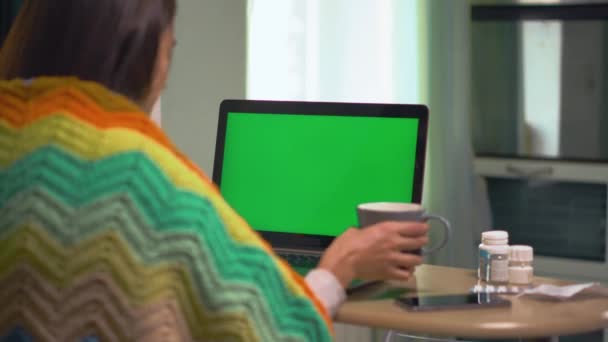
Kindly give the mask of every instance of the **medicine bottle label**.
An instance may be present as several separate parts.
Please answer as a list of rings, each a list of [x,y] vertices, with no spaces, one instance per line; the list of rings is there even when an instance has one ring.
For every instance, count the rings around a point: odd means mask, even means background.
[[[479,279],[489,282],[508,282],[509,278],[509,262],[507,254],[492,254],[485,250],[481,249],[479,251],[479,271],[478,269]]]
[[[490,263],[489,265],[490,254],[486,251],[482,249],[479,249],[479,262],[478,277],[480,280],[487,281],[489,280],[489,271]]]

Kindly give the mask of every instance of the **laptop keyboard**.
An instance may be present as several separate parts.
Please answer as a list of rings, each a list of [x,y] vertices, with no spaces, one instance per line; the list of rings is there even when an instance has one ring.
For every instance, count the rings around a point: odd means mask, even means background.
[[[280,256],[285,259],[288,263],[294,267],[303,267],[312,268],[316,267],[320,260],[320,256],[306,255],[287,253],[279,253],[279,257]]]
[[[320,256],[306,255],[282,252],[277,254],[287,261],[301,276],[305,277],[308,272],[312,269],[317,266],[320,261]],[[346,291],[348,295],[353,294],[359,290],[364,290],[371,287],[382,283],[377,281],[371,282],[366,282],[354,279],[351,283],[349,287]]]

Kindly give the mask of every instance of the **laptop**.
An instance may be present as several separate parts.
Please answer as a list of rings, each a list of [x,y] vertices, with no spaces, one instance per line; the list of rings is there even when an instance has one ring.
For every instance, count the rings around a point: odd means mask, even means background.
[[[226,201],[292,265],[303,274],[316,265],[322,252],[330,245],[333,239],[350,227],[357,227],[356,205],[366,202],[387,201],[421,203],[428,121],[428,107],[421,105],[236,100],[224,100],[220,107],[213,177]]]

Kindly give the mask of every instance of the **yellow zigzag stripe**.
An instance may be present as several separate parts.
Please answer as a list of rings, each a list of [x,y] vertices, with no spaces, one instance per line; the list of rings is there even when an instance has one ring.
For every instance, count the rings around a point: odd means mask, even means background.
[[[169,300],[139,308],[133,309],[109,275],[96,274],[80,279],[67,290],[61,291],[47,283],[39,274],[24,265],[0,280],[0,288],[4,289],[0,295],[0,300],[3,304],[0,308],[0,333],[14,328],[14,322],[7,326],[8,320],[1,317],[13,317],[17,315],[24,315],[35,317],[38,324],[24,328],[38,336],[53,336],[57,340],[76,340],[83,337],[82,327],[95,320],[110,328],[110,331],[101,331],[101,325],[95,333],[98,336],[105,336],[109,340],[118,340],[125,341],[161,338],[166,341],[168,336],[177,341],[193,341],[185,324],[185,320],[180,313],[179,306],[175,301]],[[86,331],[84,335],[92,335],[93,331]]]
[[[86,240],[73,247],[61,246],[38,228],[26,225],[17,229],[5,239],[0,241],[0,275],[13,271],[10,265],[26,264],[33,268],[54,286],[62,290],[67,288],[81,278],[92,273],[101,273],[110,274],[125,295],[136,305],[143,305],[160,301],[167,298],[175,298],[182,308],[193,335],[198,338],[204,337],[223,336],[227,331],[234,330],[234,323],[238,322],[240,335],[246,340],[256,340],[251,321],[242,313],[226,313],[218,314],[204,311],[203,304],[192,286],[193,282],[187,270],[178,265],[166,265],[149,267],[141,265],[129,252],[129,246],[114,232],[108,232]]]
[[[107,157],[116,153],[135,150],[143,151],[166,174],[173,184],[183,189],[191,191],[210,200],[218,212],[228,232],[232,238],[240,243],[255,246],[263,249],[272,254],[272,250],[262,243],[258,234],[249,228],[242,218],[230,207],[218,193],[207,186],[172,153],[155,141],[137,132],[131,130],[114,128],[105,130],[100,130],[93,126],[79,120],[69,113],[56,113],[19,130],[0,118],[0,168],[6,168],[24,155],[51,143],[60,147],[87,160],[92,161]],[[282,276],[290,290],[297,295],[305,297],[307,296],[300,286],[292,279],[292,274],[288,267],[275,257]]]

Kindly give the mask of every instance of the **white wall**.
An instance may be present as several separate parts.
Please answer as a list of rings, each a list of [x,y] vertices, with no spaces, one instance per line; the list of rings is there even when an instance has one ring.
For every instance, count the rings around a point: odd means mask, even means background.
[[[246,85],[246,0],[181,0],[179,4],[176,31],[177,42],[168,87],[162,97],[162,126],[181,150],[211,176],[212,171],[219,105],[222,100],[228,98],[244,98]]]

